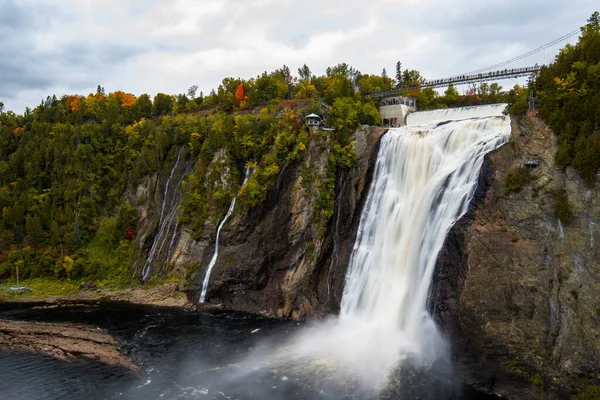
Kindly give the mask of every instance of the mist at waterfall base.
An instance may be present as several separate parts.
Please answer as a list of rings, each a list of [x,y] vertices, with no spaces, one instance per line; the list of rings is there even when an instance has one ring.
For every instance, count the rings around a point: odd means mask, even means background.
[[[453,373],[448,343],[435,325],[428,307],[429,288],[438,253],[452,224],[467,211],[485,154],[506,142],[510,133],[510,119],[502,114],[504,104],[463,109],[409,114],[408,127],[390,129],[382,139],[373,177],[347,273],[340,316],[312,323],[273,320],[241,313],[215,312],[187,313],[146,309],[133,312],[93,307],[87,311],[47,311],[36,316],[34,311],[23,312],[19,318],[61,319],[96,324],[107,329],[127,344],[129,354],[143,367],[139,375],[123,372],[107,373],[101,367],[84,369],[94,384],[87,384],[85,379],[75,382],[78,370],[72,368],[61,375],[61,368],[52,369],[59,377],[35,376],[43,387],[21,385],[23,393],[59,386],[56,398],[70,398],[61,390],[70,385],[79,389],[72,398],[144,399],[149,398],[182,399],[423,399],[480,398],[484,395],[461,391],[461,382]],[[13,364],[0,352],[0,373],[10,369],[12,381],[19,381],[44,368],[38,366],[61,362],[36,355],[15,373]],[[56,384],[65,380],[64,374],[70,374],[66,384]]]

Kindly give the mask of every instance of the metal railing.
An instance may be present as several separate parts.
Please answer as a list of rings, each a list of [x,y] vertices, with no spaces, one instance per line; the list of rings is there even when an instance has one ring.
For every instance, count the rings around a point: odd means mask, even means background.
[[[530,75],[540,71],[540,66],[536,65],[535,66],[512,69],[508,69],[468,75],[462,75],[441,79],[424,81],[418,85],[407,87],[403,87],[391,90],[372,93],[364,95],[367,97],[378,98],[398,96],[412,90],[427,88],[434,88],[446,86],[453,84],[460,84],[499,80],[509,78],[513,78]]]

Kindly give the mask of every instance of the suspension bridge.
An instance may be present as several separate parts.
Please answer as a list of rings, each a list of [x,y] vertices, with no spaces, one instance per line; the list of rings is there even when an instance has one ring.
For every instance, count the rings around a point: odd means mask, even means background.
[[[376,92],[368,94],[366,96],[380,99],[381,105],[386,106],[397,105],[401,104],[416,107],[410,99],[402,96],[404,94],[413,90],[428,88],[438,88],[453,85],[471,84],[498,80],[511,79],[527,76],[535,76],[540,70],[542,66],[552,64],[561,47],[573,41],[581,30],[577,29],[546,44],[535,49],[508,60],[473,71],[462,74],[440,79],[426,80],[417,84],[405,87],[399,87],[392,90]]]

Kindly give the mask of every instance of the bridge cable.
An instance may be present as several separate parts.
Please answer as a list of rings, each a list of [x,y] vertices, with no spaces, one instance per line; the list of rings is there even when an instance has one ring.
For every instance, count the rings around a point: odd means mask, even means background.
[[[580,29],[577,29],[563,36],[535,49],[516,57],[506,61],[473,71],[467,73],[462,75],[468,75],[486,71],[490,70],[509,64],[527,57],[531,55],[535,54],[569,38],[580,32]]]

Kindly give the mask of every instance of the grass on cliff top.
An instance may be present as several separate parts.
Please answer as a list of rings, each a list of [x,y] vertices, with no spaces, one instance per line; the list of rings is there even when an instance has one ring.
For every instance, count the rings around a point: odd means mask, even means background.
[[[3,282],[0,286],[0,300],[8,300],[22,298],[29,298],[33,297],[37,298],[52,297],[56,296],[57,297],[67,296],[76,293],[79,288],[79,281],[69,280],[55,280],[44,278],[37,278],[33,279],[27,279],[19,282],[20,286],[29,288],[32,290],[20,293],[5,293],[10,288],[16,286],[16,281],[13,279]]]
[[[42,278],[24,279],[19,282],[19,286],[28,288],[32,290],[19,293],[6,293],[9,289],[16,286],[16,280],[14,278],[0,282],[0,301],[5,301],[34,298],[41,299],[49,297],[65,297],[79,292],[79,288],[82,281],[77,279],[63,280],[47,278]],[[138,284],[125,284],[106,281],[100,281],[94,282],[98,289],[119,291],[129,289],[139,289],[148,290],[169,283],[179,283],[180,279],[173,276],[162,279],[154,277],[145,285]]]

